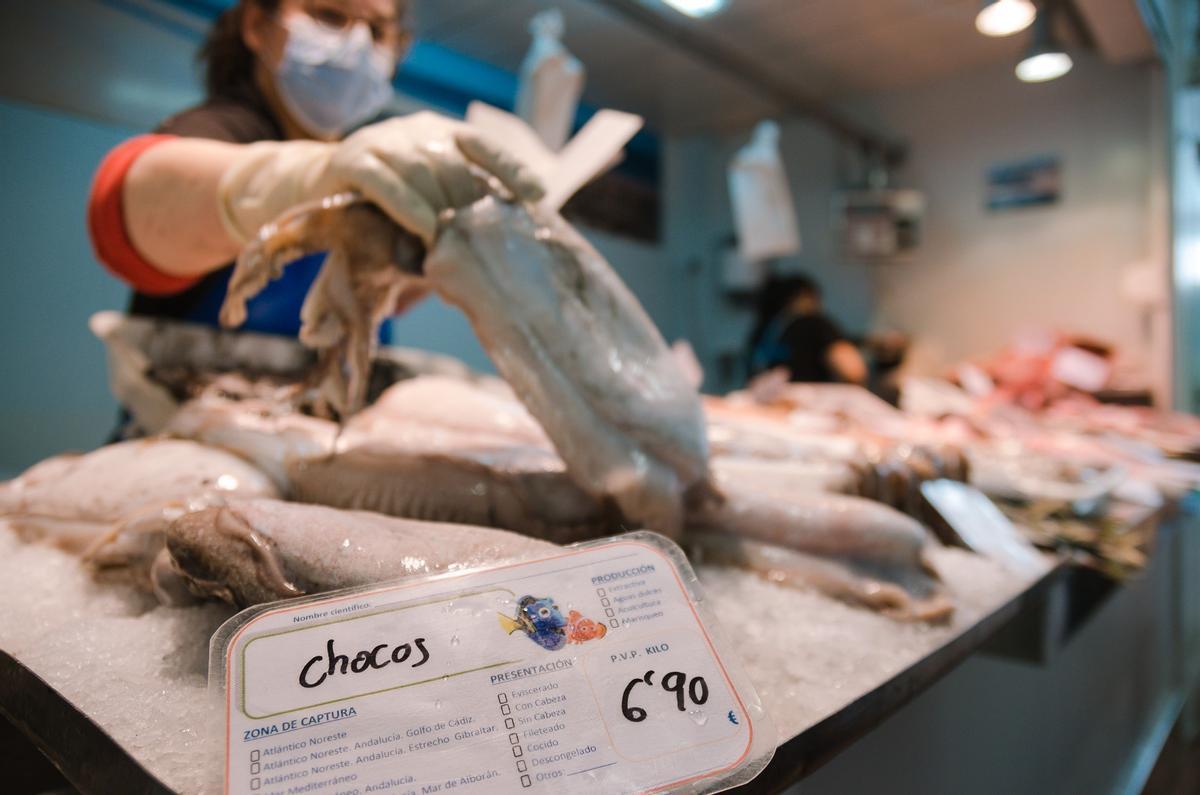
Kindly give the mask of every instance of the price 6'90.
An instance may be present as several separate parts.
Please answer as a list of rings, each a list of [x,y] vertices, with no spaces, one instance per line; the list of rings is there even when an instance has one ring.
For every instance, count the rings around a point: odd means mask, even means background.
[[[663,690],[675,694],[677,710],[681,712],[686,711],[686,700],[696,705],[702,705],[708,700],[709,688],[703,676],[688,677],[684,672],[672,671],[662,677],[659,684]],[[621,710],[625,719],[631,722],[643,722],[647,717],[647,710],[641,707],[629,705],[636,686],[642,684],[653,687],[654,670],[648,670],[643,676],[629,681],[623,692]]]

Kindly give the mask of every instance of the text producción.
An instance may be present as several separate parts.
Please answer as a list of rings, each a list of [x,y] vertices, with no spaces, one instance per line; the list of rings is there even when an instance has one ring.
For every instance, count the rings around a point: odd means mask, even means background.
[[[315,688],[322,684],[328,677],[350,673],[362,673],[367,670],[380,669],[392,664],[403,664],[409,660],[415,647],[421,658],[409,666],[413,668],[419,667],[427,662],[430,656],[425,644],[425,638],[418,637],[410,643],[397,644],[389,650],[389,644],[379,644],[370,649],[361,650],[353,657],[335,652],[333,638],[327,641],[325,654],[314,656],[301,668],[299,675],[299,684],[305,688]]]

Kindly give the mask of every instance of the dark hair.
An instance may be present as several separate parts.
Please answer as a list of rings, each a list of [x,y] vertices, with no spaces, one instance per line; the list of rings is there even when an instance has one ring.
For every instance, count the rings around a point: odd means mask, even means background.
[[[269,15],[276,13],[281,0],[240,0],[235,5],[221,13],[208,35],[198,54],[198,59],[205,67],[205,87],[208,98],[220,98],[243,99],[254,96],[254,68],[256,56],[246,45],[242,36],[242,22],[247,6],[253,4]]]

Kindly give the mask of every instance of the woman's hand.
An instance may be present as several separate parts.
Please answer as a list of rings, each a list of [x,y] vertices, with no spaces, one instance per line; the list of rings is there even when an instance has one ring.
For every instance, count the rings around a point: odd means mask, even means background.
[[[494,143],[464,123],[428,111],[405,117],[391,119],[359,130],[336,147],[321,193],[355,189],[429,246],[435,237],[438,214],[444,209],[466,207],[489,193],[488,178],[495,178],[520,201],[536,201],[545,193],[539,181],[529,170]]]
[[[296,204],[341,191],[355,190],[377,205],[397,223],[431,245],[436,234],[438,213],[446,209],[466,206],[487,194],[492,177],[520,200],[537,200],[544,191],[532,173],[498,146],[462,122],[429,112],[423,112],[366,126],[339,143],[294,142],[253,144],[222,176],[218,190],[218,205],[223,223],[231,236],[245,242],[262,227]]]

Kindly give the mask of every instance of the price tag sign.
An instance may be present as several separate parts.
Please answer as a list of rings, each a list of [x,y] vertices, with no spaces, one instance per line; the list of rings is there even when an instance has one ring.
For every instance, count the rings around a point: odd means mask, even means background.
[[[1015,573],[1036,576],[1048,570],[1051,564],[982,491],[965,483],[942,479],[922,483],[921,490],[923,495],[969,549],[994,560]]]
[[[694,575],[678,547],[659,535],[641,533],[567,549],[550,558],[284,602],[244,611],[221,628],[213,640],[210,686],[220,694],[226,713],[226,793],[390,793],[418,795],[452,792],[711,792],[749,780],[766,764],[774,750],[774,731],[754,691],[723,643],[719,629],[700,598]]]

